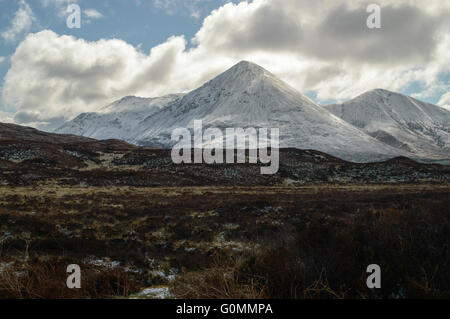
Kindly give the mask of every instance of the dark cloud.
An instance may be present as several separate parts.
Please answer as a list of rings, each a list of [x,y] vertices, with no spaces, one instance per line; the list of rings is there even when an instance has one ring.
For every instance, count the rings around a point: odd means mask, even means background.
[[[27,126],[37,126],[45,130],[51,131],[58,128],[65,122],[65,118],[62,116],[51,117],[47,117],[43,118],[38,112],[28,111],[22,111],[15,114],[14,119],[15,123]]]
[[[350,9],[345,5],[341,5],[330,12],[317,29],[309,31],[316,35],[303,47],[307,53],[328,60],[351,60],[366,63],[404,63],[414,61],[423,61],[428,59],[434,51],[438,42],[435,36],[444,20],[443,16],[435,17],[418,8],[407,5],[397,6],[383,6],[381,12],[382,29],[369,29],[366,25],[366,20],[369,15],[366,11],[366,5],[355,9]]]
[[[308,74],[305,75],[304,86],[307,87],[313,87],[321,83],[322,82],[326,82],[328,78],[336,77],[340,75],[344,75],[345,74],[345,70],[344,70],[338,66],[325,66],[323,67],[311,68],[308,73]]]
[[[229,39],[229,43],[223,44],[226,46],[231,45],[228,49],[232,48],[238,50],[250,50],[289,51],[296,50],[297,46],[301,43],[302,37],[302,30],[299,18],[290,14],[281,6],[265,5],[258,9],[252,18],[247,24],[243,24],[238,32],[232,32]]]
[[[404,3],[381,6],[382,29],[368,29],[367,20],[370,14],[366,11],[368,4],[363,3],[358,6],[350,6],[340,1],[328,11],[310,13],[308,5],[302,0],[297,7],[277,5],[277,1],[267,2],[253,10],[251,15],[243,17],[216,13],[216,18],[208,21],[206,31],[220,30],[220,34],[201,31],[194,40],[202,45],[230,52],[241,52],[263,51],[296,54],[300,56],[307,56],[325,61],[353,61],[370,64],[408,63],[427,60],[431,57],[439,41],[436,36],[441,30],[450,13],[446,8],[439,16],[434,16],[421,8]],[[325,13],[324,17],[319,13]]]

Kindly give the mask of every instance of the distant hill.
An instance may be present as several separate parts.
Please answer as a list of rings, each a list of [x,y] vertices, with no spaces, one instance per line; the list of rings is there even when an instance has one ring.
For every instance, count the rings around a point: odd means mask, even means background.
[[[435,159],[450,159],[450,111],[435,105],[429,104],[401,94],[380,89],[370,91],[342,104],[329,105],[324,108],[351,124],[361,129],[371,136],[384,143],[412,154],[417,157]]]

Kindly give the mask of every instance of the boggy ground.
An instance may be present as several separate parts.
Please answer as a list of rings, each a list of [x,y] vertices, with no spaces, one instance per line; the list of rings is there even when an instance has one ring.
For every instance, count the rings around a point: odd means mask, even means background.
[[[190,187],[70,186],[48,181],[37,185],[21,187],[0,186],[0,298],[90,298],[135,297],[145,288],[156,287],[169,290],[170,296],[184,298],[398,298],[421,297],[436,298],[450,296],[450,190],[448,182],[395,184],[317,184],[282,186],[218,186]],[[71,290],[66,287],[66,266],[73,263],[80,265],[82,270],[82,290]],[[382,271],[382,289],[372,291],[366,287],[366,267],[370,264],[380,264]]]

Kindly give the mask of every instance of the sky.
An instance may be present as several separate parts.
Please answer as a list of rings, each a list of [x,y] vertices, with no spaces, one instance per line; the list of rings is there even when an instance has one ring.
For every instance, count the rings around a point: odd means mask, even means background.
[[[152,97],[192,90],[242,60],[252,61],[267,69],[318,103],[325,104],[346,101],[372,89],[381,88],[399,92],[450,109],[450,1],[434,0],[379,0],[375,3],[380,6],[381,28],[367,28],[368,7],[373,1],[349,0],[254,0],[250,1],[194,0],[0,0],[0,122],[12,122],[51,131],[82,112],[94,112],[114,101],[129,95]],[[81,9],[81,28],[69,28],[67,7],[76,3]]]

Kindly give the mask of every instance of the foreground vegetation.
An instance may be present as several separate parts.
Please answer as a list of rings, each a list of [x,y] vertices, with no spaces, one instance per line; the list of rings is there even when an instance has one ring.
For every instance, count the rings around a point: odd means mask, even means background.
[[[2,187],[0,201],[0,298],[107,298],[130,297],[148,287],[168,287],[173,297],[180,298],[411,298],[420,297],[431,298],[450,297],[450,209],[450,188],[444,184],[346,185],[324,185],[297,187],[189,187],[185,188],[75,187]],[[75,263],[82,268],[82,289],[72,291],[66,287],[66,266]],[[376,263],[382,268],[382,289],[371,290],[366,287],[366,266]]]

